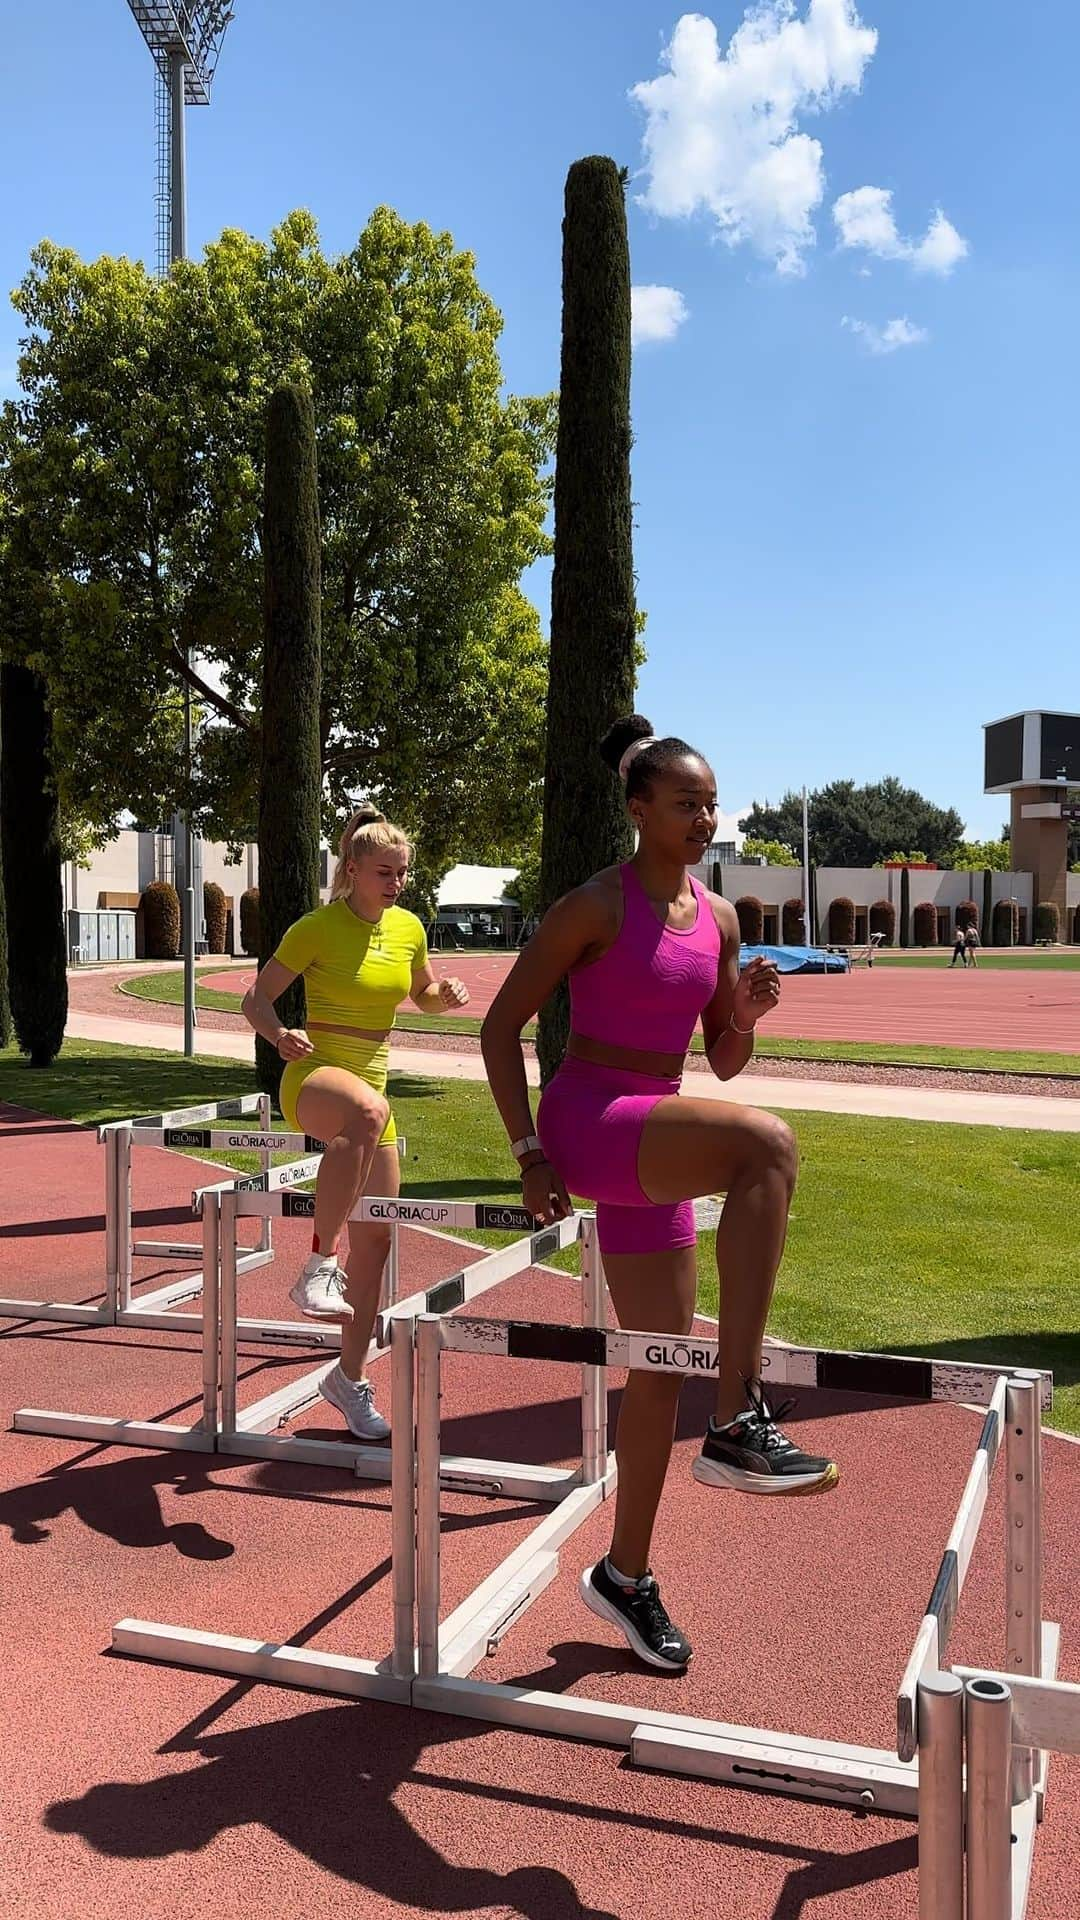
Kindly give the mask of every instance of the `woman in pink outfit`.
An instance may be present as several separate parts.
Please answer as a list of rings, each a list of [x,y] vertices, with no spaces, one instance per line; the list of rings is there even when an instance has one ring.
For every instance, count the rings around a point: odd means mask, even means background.
[[[600,745],[601,756],[621,782],[639,844],[631,862],[604,870],[554,904],[506,980],[483,1025],[483,1049],[490,1085],[522,1172],[523,1202],[542,1223],[567,1214],[572,1193],[594,1202],[607,1282],[620,1323],[630,1329],[686,1335],[692,1326],[697,1291],[694,1198],[724,1191],[726,1198],[717,1232],[720,1361],[716,1408],[692,1473],[703,1485],[778,1495],[826,1490],[839,1479],[833,1462],[804,1454],[781,1430],[760,1386],[761,1346],[797,1173],[797,1150],[789,1127],[764,1111],[680,1093],[685,1054],[700,1017],[711,1071],[725,1082],[741,1071],[752,1056],[756,1023],[779,1002],[779,973],[759,956],[740,972],[738,922],[731,903],[705,890],[687,869],[700,862],[716,828],[716,782],[708,763],[681,739],[654,737],[651,724],[636,714],[615,724]],[[680,1384],[677,1375],[629,1373],[615,1439],[620,1474],[611,1552],[582,1576],[581,1596],[593,1611],[619,1628],[641,1659],[668,1670],[686,1667],[692,1648],[663,1608],[648,1562],[653,1526],[672,1448]],[[534,1133],[520,1033],[565,975],[570,978],[571,1030],[566,1057],[541,1098]]]

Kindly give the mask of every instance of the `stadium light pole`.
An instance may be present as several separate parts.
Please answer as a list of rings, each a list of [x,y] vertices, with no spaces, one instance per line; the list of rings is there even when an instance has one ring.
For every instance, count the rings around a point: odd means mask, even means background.
[[[208,105],[221,44],[234,12],[225,0],[128,0],[128,4],[154,60],[159,82],[159,169],[168,161],[168,264],[187,258],[185,109],[187,105]],[[183,847],[182,936],[184,960],[184,1054],[190,1058],[195,1053],[195,953],[196,935],[195,886],[197,854],[189,811],[177,823]],[[190,678],[184,680],[184,713],[186,764],[190,781],[193,754],[193,729]],[[162,139],[161,112],[168,113],[168,141]],[[167,194],[159,171],[158,189],[159,209]],[[184,657],[190,675],[190,648]]]

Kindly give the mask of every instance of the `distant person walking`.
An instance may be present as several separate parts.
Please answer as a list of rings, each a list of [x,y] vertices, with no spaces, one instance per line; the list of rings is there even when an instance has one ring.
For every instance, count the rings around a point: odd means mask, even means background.
[[[980,943],[978,927],[972,924],[967,927],[964,935],[965,955],[965,965],[969,964],[974,967],[978,968],[978,950]]]
[[[950,969],[956,965],[958,960],[966,967],[967,963],[967,956],[965,934],[964,929],[958,926],[955,933],[952,957],[949,963]]]

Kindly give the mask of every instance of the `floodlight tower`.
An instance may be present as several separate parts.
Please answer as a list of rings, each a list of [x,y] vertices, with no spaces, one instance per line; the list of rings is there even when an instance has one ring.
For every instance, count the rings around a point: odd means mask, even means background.
[[[212,82],[224,36],[233,14],[227,0],[127,0],[156,67],[157,205],[157,270],[163,275],[172,263],[186,258],[186,171],[185,106],[209,104]],[[194,1055],[195,1002],[196,888],[201,893],[201,846],[191,831],[190,820],[178,817],[174,826],[176,876],[181,885],[184,965],[184,1054]],[[191,687],[185,682],[185,733],[189,771],[192,757]]]

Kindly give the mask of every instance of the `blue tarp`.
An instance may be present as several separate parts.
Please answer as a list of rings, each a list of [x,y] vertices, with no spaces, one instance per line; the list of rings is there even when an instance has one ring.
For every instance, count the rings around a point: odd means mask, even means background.
[[[776,966],[782,974],[846,972],[850,969],[846,955],[825,952],[821,948],[788,946],[764,945],[751,946],[742,945],[740,957],[741,967],[757,956],[762,956]]]

